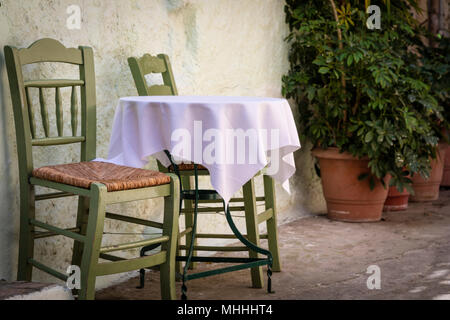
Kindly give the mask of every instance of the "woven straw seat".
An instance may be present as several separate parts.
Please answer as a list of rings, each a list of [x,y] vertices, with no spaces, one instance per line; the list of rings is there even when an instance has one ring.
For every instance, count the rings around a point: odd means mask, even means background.
[[[156,186],[171,183],[171,178],[163,173],[155,171],[122,166],[104,162],[93,161],[42,167],[33,170],[32,174],[34,177],[51,181],[89,189],[92,183],[99,183],[104,184],[109,192]]]
[[[194,164],[192,163],[182,163],[178,164],[178,169],[181,171],[185,171],[194,170]],[[197,166],[198,170],[206,170],[208,169],[201,165],[199,165]],[[169,168],[169,169],[172,173],[174,171],[173,166],[174,165],[170,165]]]

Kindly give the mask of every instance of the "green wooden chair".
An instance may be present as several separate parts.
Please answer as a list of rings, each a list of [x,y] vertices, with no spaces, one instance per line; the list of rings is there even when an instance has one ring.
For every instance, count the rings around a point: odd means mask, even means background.
[[[13,106],[18,152],[20,180],[20,243],[19,247],[18,280],[31,281],[33,266],[64,281],[68,276],[43,264],[33,257],[34,240],[59,235],[68,237],[74,240],[72,264],[81,267],[81,287],[78,291],[78,299],[95,299],[95,282],[97,276],[120,273],[158,265],[161,271],[161,293],[163,299],[175,299],[175,259],[177,247],[179,203],[179,181],[176,175],[91,161],[96,157],[96,97],[93,52],[90,47],[66,48],[58,41],[50,39],[42,39],[23,49],[7,46],[4,49]],[[78,196],[78,212],[75,228],[63,229],[38,220],[35,216],[35,202],[70,196]],[[101,246],[105,219],[113,219],[129,223],[162,228],[162,235],[157,238],[107,246]],[[164,223],[159,223],[128,216],[105,212],[105,205],[146,199],[164,196]],[[51,166],[33,169],[32,147],[69,144],[81,142],[81,162],[70,164]],[[22,66],[41,62],[67,63],[79,66],[79,80],[23,80]],[[161,252],[150,256],[125,259],[109,253],[140,247],[158,242],[162,247]],[[64,136],[64,126],[61,92],[64,88],[71,90],[71,136]],[[57,135],[51,135],[48,112],[44,90],[55,89],[56,123]],[[39,93],[39,98],[44,137],[38,137],[30,92],[37,89]],[[81,97],[81,134],[77,135],[78,119],[78,100],[76,87],[80,87]],[[57,192],[36,195],[35,186],[39,186],[57,190]],[[37,232],[36,227],[46,231]],[[109,262],[99,262],[100,258]]]
[[[268,239],[268,246],[273,258],[272,271],[281,272],[281,265],[278,245],[276,203],[274,181],[270,176],[263,175],[264,183],[264,197],[255,196],[255,183],[253,178],[243,186],[243,198],[232,198],[231,202],[234,206],[230,206],[230,211],[245,211],[247,233],[246,237],[256,245],[260,247],[260,239]],[[170,62],[168,56],[164,54],[153,56],[146,54],[139,58],[131,56],[128,60],[129,66],[134,79],[139,96],[162,95],[177,95],[177,90]],[[193,224],[194,200],[184,200],[184,208],[179,211],[185,214],[185,224],[186,228],[179,236],[185,236],[192,232]],[[193,164],[180,164],[178,168],[180,173],[183,189],[188,190],[192,189],[194,172]],[[247,251],[247,247],[200,246],[194,243],[194,257],[197,251]],[[252,282],[254,288],[264,287],[261,267],[251,269]],[[163,85],[148,85],[145,76],[149,74],[162,74]],[[196,238],[234,239],[234,235],[226,234],[200,234],[196,234]],[[207,206],[198,209],[198,213],[218,213],[223,211],[223,207]],[[179,249],[186,250],[191,246],[190,237],[186,237],[185,245],[179,245]],[[260,234],[259,225],[265,221],[267,226],[267,234]],[[199,165],[198,175],[209,175],[208,171],[203,167]],[[263,202],[265,208],[262,213],[258,213],[257,202]],[[221,203],[221,200],[199,200],[205,203]],[[249,250],[250,258],[257,258],[258,254]],[[167,169],[158,163],[160,171],[167,173]],[[190,269],[194,268],[194,263],[191,263]],[[173,172],[172,166],[168,169]],[[176,270],[181,270],[179,265]]]

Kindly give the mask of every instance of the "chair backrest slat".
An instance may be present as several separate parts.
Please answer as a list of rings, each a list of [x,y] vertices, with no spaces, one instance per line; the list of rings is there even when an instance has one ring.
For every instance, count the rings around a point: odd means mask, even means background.
[[[154,57],[149,54],[145,54],[140,60],[140,64],[142,69],[143,74],[158,73],[162,73],[166,72],[166,68],[165,64],[163,60],[157,57]]]
[[[51,79],[46,79],[44,80],[36,80],[24,81],[24,85],[27,89],[28,87],[33,88],[48,88],[67,87],[78,86],[82,86],[84,85],[84,81],[80,80],[64,79],[55,80]]]
[[[19,167],[21,184],[25,185],[33,169],[32,146],[45,146],[77,143],[81,143],[81,152],[80,161],[90,161],[96,157],[96,109],[95,76],[93,52],[90,47],[68,48],[64,47],[60,42],[50,39],[43,39],[33,43],[29,48],[21,49],[5,45],[4,51],[13,105],[19,160]],[[28,63],[53,62],[74,64],[79,66],[79,79],[43,79],[23,81],[22,67]],[[63,96],[61,88],[71,88],[70,108],[72,136],[64,136]],[[35,87],[39,92],[39,101],[44,137],[37,137],[35,120],[30,92]],[[55,113],[57,136],[52,136],[50,129],[49,112],[45,94],[47,89],[55,89]],[[81,133],[77,136],[78,118],[78,102],[81,107]],[[79,102],[76,92],[79,86],[81,97]]]
[[[154,85],[148,88],[148,95],[153,96],[160,96],[173,95],[172,93],[172,89],[170,86],[162,85]]]
[[[171,65],[168,56],[164,54],[160,54],[156,56],[152,56],[148,54],[144,54],[141,58],[131,57],[128,60],[129,66],[135,82],[136,87],[140,96],[157,95],[178,95],[178,93],[172,71]],[[158,74],[158,73],[162,75],[163,85],[154,85],[148,86],[145,76],[149,74]]]
[[[43,88],[39,88],[39,99],[41,114],[42,122],[44,130],[45,136],[46,137],[48,138],[50,136],[49,129],[50,129],[48,113],[46,102],[46,100],[43,92]]]
[[[36,127],[34,119],[34,113],[30,97],[29,89],[27,86],[26,91],[26,99],[28,111],[29,120],[30,128],[32,138],[33,140],[36,136]]]
[[[37,136],[36,131],[36,126],[34,116],[34,112],[30,95],[30,89],[35,88],[39,89],[39,95],[40,111],[45,137],[48,138],[51,136],[50,127],[50,123],[48,113],[49,113],[44,89],[50,88],[55,89],[55,99],[56,123],[57,133],[60,138],[64,135],[64,120],[63,103],[61,91],[61,88],[67,87],[71,87],[71,100],[70,104],[72,136],[76,137],[78,125],[78,97],[76,91],[76,87],[80,87],[85,81],[77,80],[35,80],[33,81],[24,81],[26,97],[26,102],[32,139],[36,139]]]
[[[60,87],[56,87],[55,97],[56,115],[56,122],[57,126],[58,136],[61,137],[63,136],[63,125],[64,127],[63,116],[62,105],[61,100],[62,100],[61,96]]]
[[[77,133],[78,123],[78,99],[76,90],[76,86],[72,86],[71,99],[71,120],[72,136],[75,137]]]

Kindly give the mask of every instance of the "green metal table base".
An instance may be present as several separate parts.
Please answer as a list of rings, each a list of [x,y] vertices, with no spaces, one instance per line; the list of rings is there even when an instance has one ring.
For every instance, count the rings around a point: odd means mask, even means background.
[[[187,287],[186,282],[190,280],[231,272],[239,270],[267,265],[268,286],[267,289],[269,293],[273,293],[271,286],[272,267],[273,259],[270,251],[257,246],[242,235],[234,223],[229,208],[218,193],[214,190],[198,190],[198,167],[194,163],[195,190],[183,190],[181,183],[180,186],[180,209],[184,200],[194,200],[194,219],[191,234],[191,240],[189,249],[186,256],[177,256],[176,261],[186,261],[183,271],[182,278],[182,300],[186,300]],[[266,258],[252,258],[230,257],[194,257],[193,252],[196,233],[198,210],[198,204],[199,200],[222,200],[227,221],[234,235],[248,248],[253,251],[266,256]],[[191,262],[235,263],[236,265],[200,272],[188,274],[188,269]],[[171,163],[177,176],[181,179],[179,169],[177,165],[173,160],[169,152],[166,149],[165,152]],[[146,252],[157,248],[159,244],[143,247],[141,250],[141,256],[144,256]],[[140,269],[140,286],[137,288],[143,288],[145,280],[145,269]]]

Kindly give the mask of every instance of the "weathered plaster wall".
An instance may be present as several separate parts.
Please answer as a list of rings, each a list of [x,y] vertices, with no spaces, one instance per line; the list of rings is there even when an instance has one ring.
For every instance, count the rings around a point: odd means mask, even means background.
[[[283,0],[50,0],[0,0],[0,47],[7,44],[25,48],[36,40],[45,37],[57,38],[67,46],[89,45],[94,48],[96,67],[98,119],[97,156],[106,158],[115,106],[119,97],[137,94],[127,63],[126,58],[133,55],[165,53],[170,56],[180,95],[236,95],[280,97],[282,76],[288,68],[286,44],[283,40],[288,31],[284,21]],[[17,157],[11,104],[3,53],[0,55],[0,278],[15,279],[18,242],[19,200]],[[312,159],[306,147],[296,154],[297,174],[292,180],[292,196],[277,186],[278,205],[281,223],[314,212],[325,211],[320,186],[311,165]],[[72,241],[59,237],[37,241],[35,252],[38,259],[64,272],[70,263]],[[37,207],[37,218],[64,227],[74,226],[76,199],[42,201]],[[78,147],[35,149],[35,165],[77,161]],[[162,201],[156,200],[118,206],[109,210],[144,217],[161,218]],[[200,231],[227,232],[227,226],[223,215],[207,216],[201,215]],[[80,6],[82,15],[81,30],[70,30],[66,27],[67,7],[74,4]],[[71,74],[74,70],[69,67],[40,66],[32,65],[25,70],[31,77],[43,72],[48,77],[55,71]],[[107,232],[141,233],[142,229],[126,225],[119,228],[120,223],[114,222],[106,225]],[[105,243],[133,239],[128,235],[108,235]],[[35,280],[55,280],[36,270]],[[99,280],[101,286],[109,284],[113,278]],[[236,218],[238,225],[245,229],[243,218]],[[65,92],[62,98],[68,101],[69,93]],[[54,99],[52,92],[48,98],[49,103]],[[260,193],[262,185],[259,180],[257,188]],[[70,128],[68,115],[66,129]],[[155,231],[143,230],[148,234]],[[141,238],[142,234],[133,237]]]

